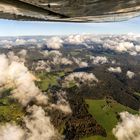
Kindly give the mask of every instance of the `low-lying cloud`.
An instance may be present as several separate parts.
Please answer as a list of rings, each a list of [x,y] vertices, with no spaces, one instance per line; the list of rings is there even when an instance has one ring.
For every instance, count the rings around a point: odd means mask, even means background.
[[[131,71],[127,71],[126,76],[130,79],[132,79],[135,75],[135,73]]]
[[[68,36],[65,40],[65,42],[72,44],[84,44],[87,48],[91,48],[94,49],[99,48],[107,50],[110,50],[121,53],[129,53],[131,55],[135,55],[140,54],[140,47],[139,36],[134,34],[127,34],[125,35],[74,35]]]
[[[53,104],[50,106],[56,109],[60,110],[64,113],[67,114],[72,113],[72,112],[71,108],[67,100],[66,92],[62,91],[61,91],[56,94],[57,96],[57,103],[55,104]]]
[[[47,64],[44,64],[50,67],[52,66],[50,65],[72,65],[73,63],[71,60],[65,57],[63,57],[61,52],[57,50],[54,50],[50,51],[46,50],[42,52],[41,53],[45,56],[43,57],[48,58],[49,61],[44,62]]]
[[[45,70],[46,72],[50,72],[51,70],[51,68],[48,63],[43,60],[38,61],[36,64],[35,62],[36,66],[35,64],[35,70],[38,71]]]
[[[67,58],[63,57],[53,57],[52,63],[55,65],[59,64],[62,65],[71,65],[73,62]]]
[[[15,124],[14,123],[12,124],[6,123],[8,124],[2,125],[0,127],[0,140],[10,140],[8,139],[13,140],[25,140],[25,134],[23,129],[19,126],[18,126]]]
[[[65,40],[65,42],[72,44],[80,44],[84,43],[87,38],[87,36],[85,35],[72,35],[68,36]]]
[[[30,131],[26,132],[25,130],[26,140],[38,140],[36,139],[45,140],[52,140],[53,138],[57,138],[59,140],[60,138],[58,137],[60,137],[57,131],[52,124],[51,121],[50,117],[46,114],[42,107],[34,105],[34,106],[28,108],[27,111],[27,112],[31,113],[31,115],[24,118],[25,126],[26,129]]]
[[[0,75],[1,79],[0,80],[0,86],[7,85],[5,86],[11,87],[13,88],[12,95],[12,97],[18,100],[22,105],[26,106],[31,100],[35,100],[39,103],[44,102],[42,103],[47,103],[47,97],[41,93],[41,91],[36,87],[34,82],[35,78],[28,70],[25,66],[24,63],[18,62],[18,58],[19,57],[15,56],[16,59],[15,60],[13,56],[11,60],[10,57],[7,56],[3,54],[1,55],[0,56]]]
[[[56,49],[56,50],[61,48],[63,45],[63,40],[61,38],[57,37],[53,37],[48,40],[47,41],[47,47],[50,49]]]
[[[23,49],[18,52],[18,53],[21,57],[25,58],[27,54],[27,50]]]
[[[121,113],[120,114],[121,120],[113,130],[113,133],[118,140],[140,140],[140,116],[138,115],[133,115],[127,112],[123,112]]]
[[[110,72],[117,73],[121,73],[122,72],[121,67],[112,67],[108,68],[109,73]]]
[[[9,123],[0,126],[0,140],[12,140],[38,140],[36,139],[45,140],[51,140],[55,139],[60,140],[64,137],[60,135],[51,122],[51,118],[48,115],[46,110],[50,109],[51,108],[55,108],[60,110],[66,113],[70,113],[71,111],[68,101],[66,101],[66,97],[63,96],[67,94],[58,94],[58,100],[56,104],[51,104],[48,100],[49,97],[41,92],[39,88],[35,85],[34,81],[36,80],[35,76],[34,76],[30,73],[28,69],[20,59],[19,57],[14,55],[13,52],[7,55],[3,54],[0,55],[0,85],[1,89],[3,87],[12,88],[11,95],[9,95],[10,97],[15,99],[25,108],[27,115],[23,116],[22,125],[21,126],[14,123]],[[32,101],[33,105],[31,107],[29,103]]]
[[[107,57],[103,56],[98,56],[94,57],[96,56],[91,56],[90,59],[91,59],[93,64],[104,64],[108,63],[108,61]]]
[[[54,56],[62,56],[62,53],[61,52],[57,50],[54,50],[50,51],[46,50],[41,52],[45,57]]]
[[[84,61],[83,62],[81,58],[75,58],[73,57],[72,59],[75,64],[76,64],[80,67],[88,67],[88,63]]]
[[[72,35],[61,38],[63,37],[61,37],[55,36],[57,37],[48,37],[48,38],[41,41],[41,40],[33,38],[27,38],[29,39],[22,38],[6,39],[0,40],[0,46],[7,48],[10,48],[15,45],[17,46],[19,45],[32,44],[36,45],[36,44],[41,47],[42,47],[43,44],[46,44],[49,49],[53,49],[56,50],[60,49],[63,45],[63,43],[65,43],[79,45],[83,44],[85,47],[94,49],[98,48],[108,50],[110,50],[121,53],[127,53],[131,55],[139,55],[140,53],[140,43],[139,39],[140,39],[139,35],[134,34],[118,35],[80,35],[76,34],[78,35]]]
[[[88,84],[86,83],[97,82],[98,82],[98,80],[94,74],[93,73],[79,72],[76,72],[72,73],[67,76],[66,76],[64,80],[66,85],[70,84],[68,83],[71,82],[75,81],[78,86],[80,81],[81,82]]]
[[[37,140],[37,139],[44,140],[50,140],[55,139],[59,140],[63,137],[59,135],[57,131],[51,123],[51,120],[49,116],[48,117],[42,107],[34,105],[35,106],[29,107],[27,108],[27,112],[31,114],[32,115],[26,116],[25,116],[23,120],[24,124],[24,126],[22,127],[15,124],[12,124],[8,123],[5,125],[1,125],[0,128],[0,139],[3,140]]]

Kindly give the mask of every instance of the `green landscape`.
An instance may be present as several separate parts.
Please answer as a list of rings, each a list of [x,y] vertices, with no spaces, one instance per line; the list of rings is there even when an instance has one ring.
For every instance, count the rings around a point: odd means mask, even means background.
[[[15,45],[16,38],[11,38],[7,40],[14,41],[12,49],[0,47],[0,123],[1,125],[0,130],[3,128],[7,130],[6,135],[11,129],[16,127],[20,129],[24,132],[25,136],[29,136],[38,134],[41,140],[116,140],[120,140],[120,136],[116,135],[118,131],[127,130],[127,126],[122,123],[128,120],[128,125],[130,117],[134,118],[132,128],[136,124],[140,106],[140,50],[138,53],[139,55],[130,55],[130,50],[123,52],[119,52],[114,48],[103,47],[108,41],[112,43],[112,39],[115,42],[120,40],[121,36],[97,36],[97,42],[92,40],[95,37],[91,36],[84,44],[72,44],[68,42],[69,38],[67,36],[59,37],[47,37],[36,37],[37,43],[31,45],[30,42],[34,37],[21,38],[27,42],[22,45]],[[113,134],[112,130],[118,126],[120,126],[119,130],[116,129],[115,133]],[[124,40],[126,44],[130,43],[132,46],[132,41]],[[0,140],[5,140],[1,135],[2,131],[0,131]],[[139,40],[134,43],[140,46],[140,42]],[[133,132],[137,134],[137,126]],[[5,42],[2,37],[0,43]],[[133,52],[137,48],[132,47]],[[37,140],[33,136],[32,140]],[[21,138],[17,138],[16,140],[21,140]],[[122,140],[126,137],[124,132],[124,137]],[[51,139],[47,137],[51,135]],[[54,45],[49,45],[54,42]],[[48,133],[47,130],[51,130]]]
[[[25,111],[23,111],[23,109],[19,103],[11,98],[10,97],[10,91],[9,89],[5,89],[0,92],[0,93],[2,97],[1,99],[0,97],[0,123],[13,122],[18,124],[22,121],[22,117],[25,115]]]
[[[58,79],[65,74],[63,73],[65,72],[61,72],[51,73],[42,72],[40,73],[35,74],[37,75],[38,81],[36,83],[39,88],[43,91],[49,90],[48,89],[48,88],[53,86],[58,85]]]
[[[127,107],[120,104],[115,101],[111,100],[107,101],[106,99],[100,100],[96,100],[86,99],[86,103],[87,103],[89,107],[88,109],[91,114],[92,114],[99,124],[100,124],[106,129],[107,133],[107,137],[95,136],[81,138],[81,140],[116,140],[112,133],[112,130],[116,125],[118,121],[117,114],[123,111],[127,111],[133,114],[137,114],[139,112]]]

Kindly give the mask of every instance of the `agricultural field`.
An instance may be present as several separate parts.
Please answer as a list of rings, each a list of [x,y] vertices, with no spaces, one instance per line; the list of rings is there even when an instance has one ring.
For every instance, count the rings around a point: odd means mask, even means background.
[[[107,133],[107,137],[106,138],[99,136],[94,136],[82,138],[81,140],[116,140],[112,133],[112,129],[116,126],[117,123],[119,118],[118,119],[118,114],[123,111],[127,111],[133,114],[139,113],[138,112],[134,110],[120,104],[115,101],[111,100],[104,100],[106,99],[100,100],[91,100],[87,99],[86,102],[87,103],[89,107],[88,109],[91,114],[92,114],[99,124],[100,124],[105,128]]]
[[[47,73],[43,72],[41,73],[37,73],[37,75],[38,81],[36,83],[39,88],[43,91],[44,91],[48,90],[48,88],[53,86],[58,85],[58,81],[60,77],[64,75],[64,72],[51,73]]]
[[[22,117],[25,115],[25,111],[23,111],[23,109],[19,103],[11,98],[10,97],[10,91],[9,89],[5,89],[1,91],[0,92],[0,93],[2,97],[1,99],[0,97],[0,123],[2,124],[8,122],[13,122],[18,124],[19,123],[22,121]]]

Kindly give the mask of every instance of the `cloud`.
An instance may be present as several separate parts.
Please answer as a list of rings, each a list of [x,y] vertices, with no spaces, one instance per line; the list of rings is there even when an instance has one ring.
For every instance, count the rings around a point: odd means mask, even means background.
[[[132,50],[133,52],[134,44],[131,42],[123,42],[119,43],[119,44],[117,48],[116,47],[117,51],[121,52],[125,52],[130,51]]]
[[[62,53],[60,51],[56,50],[52,50],[50,51],[46,50],[41,52],[45,57],[53,56],[51,57],[56,56],[62,56]]]
[[[27,69],[24,65],[17,62],[12,62],[9,67],[8,70],[8,76],[9,76],[12,83],[14,83],[15,88],[12,93],[14,94],[12,96],[16,99],[22,104],[25,105],[29,103],[30,101],[35,99],[39,103],[45,103],[45,104],[47,103],[47,99],[45,95],[42,94],[40,90],[36,87],[34,82],[35,78],[34,77]]]
[[[67,37],[66,42],[74,44],[83,44],[88,48],[96,49],[97,48],[109,49],[110,50],[121,53],[129,53],[131,55],[135,55],[140,54],[140,50],[139,48],[140,44],[139,40],[139,36],[138,36],[134,34],[132,36],[132,34],[130,35],[93,35],[75,35]]]
[[[21,45],[28,44],[32,43],[37,44],[38,47],[42,47],[42,44],[44,43],[46,44],[48,48],[57,50],[61,48],[63,46],[63,42],[73,44],[79,45],[77,44],[83,44],[88,48],[96,49],[97,48],[109,49],[110,50],[121,53],[128,53],[131,55],[139,55],[140,53],[140,46],[139,35],[132,34],[124,35],[80,35],[76,34],[78,35],[71,35],[63,38],[63,39],[59,37],[53,37],[41,40],[44,42],[42,42],[41,42],[33,38],[29,39],[18,38],[14,41],[10,40],[0,40],[0,45],[3,45],[3,47],[9,48],[13,46],[14,45]]]
[[[69,75],[65,77],[64,81],[66,84],[66,86],[69,82],[74,81],[76,81],[78,86],[79,84],[79,82],[87,83],[94,82],[98,82],[98,80],[94,74],[93,73],[79,72],[75,72],[73,73],[72,73]]]
[[[72,60],[71,62],[70,60],[66,58],[62,58],[60,63],[63,64],[67,65],[71,65],[72,64]]]
[[[67,100],[66,92],[62,91],[61,92],[57,92],[56,96],[57,94],[57,103],[55,104],[53,104],[50,106],[56,109],[60,110],[64,113],[67,114],[72,113],[71,107],[70,106]]]
[[[48,40],[47,41],[47,47],[50,49],[56,49],[56,50],[61,48],[63,45],[63,40],[61,38],[57,37],[53,37]]]
[[[44,57],[48,59],[45,61],[38,61],[38,63],[34,65],[36,65],[36,68],[34,69],[39,70],[44,69],[45,71],[45,68],[47,72],[48,70],[48,72],[52,70],[52,66],[53,67],[57,65],[72,65],[73,63],[71,60],[65,57],[63,57],[61,52],[57,50],[50,50],[52,51],[44,50],[46,51],[41,51],[41,52],[44,56]]]
[[[136,52],[140,53],[140,45],[136,45],[135,48],[136,48]]]
[[[86,36],[84,35],[71,35],[67,37],[65,41],[68,43],[73,44],[80,44],[84,43],[84,42],[86,38]]]
[[[20,38],[15,38],[6,40],[4,39],[5,40],[0,40],[0,43],[1,47],[6,48],[11,48],[15,46],[16,44],[16,46],[21,45],[33,44],[37,44],[39,42],[37,40],[32,38],[28,39]]]
[[[72,61],[64,57],[60,58],[61,57],[57,57],[53,58],[53,63],[56,64],[70,65],[72,64]]]
[[[36,71],[41,70],[45,70],[46,72],[50,72],[51,70],[51,68],[48,63],[42,60],[41,60],[37,62],[35,68]]]
[[[86,62],[84,62],[80,59],[82,58],[73,58],[75,57],[72,58],[74,62],[75,63],[80,67],[88,67],[88,63]]]
[[[27,50],[23,49],[17,53],[22,57],[25,58],[27,54]]]
[[[112,60],[111,63],[114,64],[117,62],[114,60]]]
[[[9,62],[6,56],[7,55],[2,54],[1,56],[0,54],[0,86],[2,86],[7,83],[7,75],[6,71],[9,65]]]
[[[51,120],[49,116],[48,117],[42,107],[34,105],[35,106],[29,107],[27,108],[27,112],[31,114],[30,116],[25,116],[23,120],[24,126],[24,128],[15,124],[12,124],[8,123],[5,125],[1,125],[0,128],[0,140],[35,140],[39,139],[42,140],[50,140],[58,138],[57,139],[59,140],[63,137],[59,135],[57,131],[51,123]]]
[[[11,44],[14,43],[10,40],[0,40],[0,44]]]
[[[27,42],[30,43],[37,43],[37,40],[35,39],[28,39]]]
[[[26,40],[22,39],[16,39],[15,44],[18,45],[22,45],[26,44]]]
[[[86,62],[80,62],[79,65],[79,67],[88,67],[88,63]]]
[[[13,140],[25,140],[25,133],[23,129],[19,126],[15,125],[17,124],[12,124],[6,123],[8,124],[2,125],[0,127],[0,140],[10,140],[8,139]]]
[[[12,97],[18,100],[21,104],[25,106],[26,105],[32,100],[36,100],[39,103],[47,103],[47,97],[41,93],[41,91],[36,87],[34,82],[35,78],[28,70],[25,66],[24,63],[18,62],[19,58],[16,56],[14,56],[14,58],[12,53],[12,57],[7,57],[7,56],[3,54],[1,55],[0,56],[0,86],[4,85],[9,86],[13,88],[12,95]]]
[[[88,48],[96,49],[97,48],[102,48],[108,50],[108,49],[116,52],[123,53],[129,53],[131,55],[135,55],[140,54],[140,47],[139,36],[132,34],[134,35],[93,35],[71,35],[67,37],[66,37],[64,41],[67,43],[79,45],[77,44],[83,44]]]
[[[130,114],[127,112],[124,112],[120,113],[121,120],[113,130],[113,133],[118,140],[140,140],[140,116],[138,115],[134,115]]]
[[[8,40],[0,40],[0,45],[4,47],[2,48],[7,48],[4,46],[12,46],[13,42],[14,41]]]
[[[7,44],[3,46],[3,48],[10,49],[14,46],[11,46],[13,45]]]
[[[72,112],[71,108],[70,107],[69,103],[65,102],[61,103],[59,102],[56,104],[52,104],[51,106],[56,109],[61,110],[63,113],[68,114]]]
[[[46,110],[52,108],[51,103],[51,101],[49,104],[48,96],[43,94],[35,84],[34,82],[36,79],[29,71],[27,67],[24,64],[24,62],[21,62],[19,57],[15,56],[12,51],[11,53],[7,55],[3,54],[0,55],[0,86],[3,87],[10,87],[13,89],[11,92],[12,95],[9,97],[16,99],[21,105],[25,107],[26,111],[26,116],[23,116],[22,124],[21,126],[13,123],[8,123],[0,126],[0,140],[12,140],[38,140],[36,139],[45,140],[50,140],[55,139],[60,140],[63,138],[62,137],[55,128],[51,122],[51,118],[48,115]],[[65,94],[60,94],[62,95],[58,95],[58,99],[56,104],[52,104],[54,105],[52,106],[64,112],[67,113],[71,111],[69,104],[66,100]],[[30,101],[34,101],[32,106],[29,105]]]
[[[137,41],[139,40],[133,37],[132,38],[128,35],[121,35],[123,36],[117,35],[119,36],[111,36],[101,39],[103,40],[102,45],[103,43],[103,48],[104,48],[116,51],[117,52],[123,53],[126,52],[130,54],[131,55],[137,55],[138,52],[139,54],[139,45],[133,43],[135,39],[135,41]]]
[[[132,79],[135,75],[135,73],[130,71],[127,71],[126,76],[130,79]]]
[[[13,47],[12,44],[13,46],[13,41],[9,40],[0,40],[0,47],[4,48],[9,49]]]
[[[40,52],[46,57],[50,56],[49,55],[49,51],[47,50]]]
[[[24,62],[23,59],[22,59],[19,57],[15,55],[13,51],[11,51],[7,54],[7,58],[9,61],[9,63],[13,61],[20,62],[18,63],[23,63]]]
[[[51,121],[50,117],[46,115],[45,111],[42,108],[42,107],[34,105],[34,106],[28,108],[27,111],[27,112],[31,113],[31,116],[26,116],[24,119],[26,129],[30,130],[29,131],[29,132],[24,131],[26,132],[26,139],[29,140],[39,140],[37,139],[44,140],[51,140],[55,138],[60,139],[59,137],[60,137],[57,131],[52,124]]]
[[[53,64],[54,65],[72,65],[73,62],[67,58],[63,57],[62,58],[62,53],[58,52],[60,51],[52,50],[54,51],[50,51],[46,52],[46,56],[48,57],[52,57],[50,58],[52,59],[47,62],[51,64],[49,65]]]
[[[91,59],[93,64],[103,64],[108,63],[108,59],[104,56],[95,56],[97,57],[91,56],[90,59]]]
[[[55,58],[54,56],[50,62],[49,60],[50,66],[51,64],[56,65],[71,65],[72,63],[72,61],[67,58],[63,57],[55,56]]]
[[[117,67],[113,68],[115,67],[112,67],[108,68],[109,73],[110,72],[117,73],[121,73],[122,71],[120,67]]]

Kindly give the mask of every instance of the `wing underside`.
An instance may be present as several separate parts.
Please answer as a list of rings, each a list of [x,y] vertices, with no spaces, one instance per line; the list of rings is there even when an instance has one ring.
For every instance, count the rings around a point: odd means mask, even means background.
[[[30,20],[37,21],[55,21],[76,22],[102,22],[117,21],[126,20],[140,15],[140,0],[0,0],[0,18],[8,19],[21,20],[26,20],[32,21]]]

